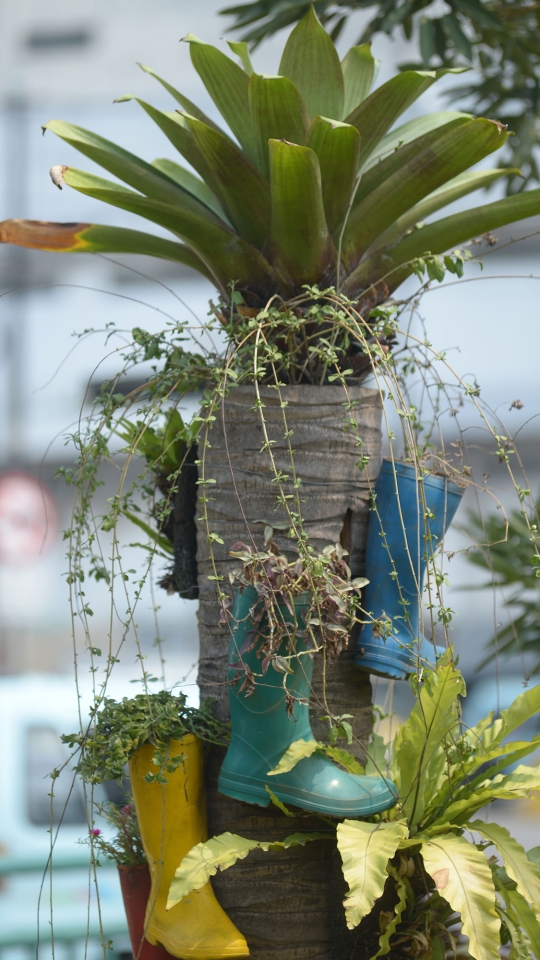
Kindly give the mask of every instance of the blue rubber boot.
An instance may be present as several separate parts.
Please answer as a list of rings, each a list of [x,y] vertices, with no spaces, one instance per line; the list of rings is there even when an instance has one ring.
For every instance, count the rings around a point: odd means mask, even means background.
[[[420,637],[421,599],[427,561],[437,550],[438,543],[451,522],[459,506],[464,490],[446,477],[433,475],[419,479],[414,465],[384,460],[375,490],[377,511],[370,514],[366,560],[366,576],[370,582],[363,595],[362,604],[365,611],[376,620],[389,618],[392,622],[390,636],[381,635],[375,624],[366,623],[361,630],[357,643],[355,662],[366,671],[395,679],[405,679],[422,667],[432,665],[445,650]],[[424,491],[425,503],[422,498],[421,487]]]
[[[262,659],[257,656],[257,648],[241,654],[242,646],[249,646],[249,634],[252,630],[251,608],[257,603],[257,592],[250,586],[238,593],[233,606],[228,678],[232,730],[231,741],[221,769],[218,785],[219,792],[236,799],[266,807],[271,802],[266,784],[282,802],[310,811],[340,817],[363,817],[382,811],[394,805],[397,792],[392,783],[383,777],[353,775],[341,769],[322,753],[317,752],[300,760],[292,770],[281,775],[267,776],[295,740],[314,741],[309,719],[309,699],[313,664],[305,637],[296,637],[294,655],[286,662],[293,673],[279,673],[271,664],[262,676]],[[238,674],[240,661],[252,671],[256,683],[252,693],[242,690],[240,680],[235,686],[231,683]],[[306,608],[305,603],[295,603],[296,620],[302,633],[302,613]],[[293,617],[286,609],[280,609],[284,623],[293,624]],[[284,639],[279,654],[284,658],[291,655]],[[287,705],[293,705],[293,712],[287,710]]]

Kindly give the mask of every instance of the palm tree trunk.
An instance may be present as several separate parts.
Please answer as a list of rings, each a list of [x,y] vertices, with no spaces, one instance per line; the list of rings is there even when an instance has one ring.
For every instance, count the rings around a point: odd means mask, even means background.
[[[369,504],[369,489],[379,470],[381,397],[377,391],[359,387],[349,388],[347,399],[341,386],[298,386],[281,387],[281,398],[269,387],[260,388],[267,436],[264,431],[253,386],[234,387],[215,414],[204,457],[204,477],[216,482],[202,488],[210,502],[198,506],[199,631],[200,635],[199,685],[202,697],[215,697],[217,716],[228,719],[228,699],[226,682],[228,629],[220,625],[213,568],[209,558],[206,523],[201,518],[206,505],[210,532],[217,534],[224,544],[212,543],[214,558],[223,591],[232,595],[227,573],[238,563],[226,555],[238,539],[262,549],[265,523],[275,527],[288,519],[283,506],[276,508],[277,490],[265,440],[274,440],[270,447],[276,469],[291,476],[290,456],[284,432],[292,430],[295,475],[301,478],[301,511],[309,541],[318,552],[327,544],[341,541],[349,550],[353,575],[361,574]],[[330,839],[279,853],[253,854],[214,880],[215,889],[223,906],[246,937],[254,960],[328,960],[353,956],[352,942],[344,925],[342,903],[344,889],[335,842]],[[309,815],[287,818],[274,808],[263,809],[223,797],[215,789],[223,753],[212,748],[207,761],[207,792],[210,835],[227,831],[266,840],[277,840],[299,830],[321,829],[322,823]],[[324,692],[321,665],[316,663],[312,702],[312,721],[315,735],[323,740],[326,730],[319,718],[326,711],[324,700],[333,714],[354,714],[355,752],[359,757],[371,727],[371,686],[366,676],[352,665],[352,653],[346,650],[328,673]],[[288,553],[294,552],[294,541],[276,531],[275,540]],[[368,468],[362,473],[356,465],[361,453],[369,456]],[[344,406],[346,399],[354,403],[351,409]],[[358,427],[350,429],[353,417]]]

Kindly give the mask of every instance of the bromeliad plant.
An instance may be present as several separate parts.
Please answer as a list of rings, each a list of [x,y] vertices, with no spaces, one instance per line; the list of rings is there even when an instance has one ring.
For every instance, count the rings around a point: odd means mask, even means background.
[[[9,220],[0,225],[0,241],[29,247],[66,252],[116,252],[149,254],[189,266],[216,285],[226,309],[217,311],[226,324],[256,314],[269,303],[288,314],[286,305],[309,285],[332,286],[366,314],[384,300],[427,258],[434,276],[441,280],[445,266],[439,255],[480,234],[540,211],[539,189],[425,223],[426,219],[453,201],[516,171],[508,169],[467,171],[506,143],[507,131],[499,122],[454,112],[437,112],[394,126],[404,112],[447,71],[405,71],[371,92],[376,66],[369,44],[353,47],[342,61],[312,8],[290,34],[276,76],[260,75],[253,70],[245,42],[228,44],[241,61],[241,67],[215,47],[188,35],[192,62],[230,131],[225,131],[180,92],[145,66],[182,108],[163,112],[140,98],[134,98],[196,173],[169,158],[149,163],[81,127],[55,120],[44,125],[128,186],[67,166],[52,167],[52,181],[133,213],[170,231],[174,240],[125,228],[83,223],[70,224]],[[309,353],[321,340],[341,349],[341,369],[354,370],[353,358],[359,351],[358,338],[338,330],[330,319],[323,327],[302,322],[303,308],[291,308],[297,324],[275,325],[270,337],[277,347],[300,359],[301,382],[310,382]],[[453,260],[447,258],[446,268],[457,269]]]
[[[400,800],[394,809],[366,820],[345,820],[337,825],[337,843],[343,862],[343,873],[349,889],[344,905],[348,927],[357,928],[366,945],[366,957],[454,956],[458,931],[468,938],[468,955],[475,960],[499,960],[499,944],[510,943],[513,957],[540,957],[540,879],[537,850],[528,855],[503,826],[478,818],[479,811],[494,800],[512,800],[527,797],[540,788],[540,770],[521,765],[509,774],[504,769],[535,751],[540,740],[510,742],[510,735],[540,709],[540,686],[527,690],[496,719],[492,712],[473,728],[466,729],[460,720],[459,697],[465,695],[464,680],[447,653],[417,691],[417,703],[389,746],[376,734],[373,739],[365,772],[386,774],[398,786]],[[219,869],[225,870],[254,849],[270,850],[283,845],[248,839],[227,833],[195,846],[180,864],[169,892],[170,907],[201,886]],[[281,772],[289,769],[320,746],[299,740],[290,747],[278,765]],[[285,839],[285,846],[320,839],[320,835],[299,833]]]

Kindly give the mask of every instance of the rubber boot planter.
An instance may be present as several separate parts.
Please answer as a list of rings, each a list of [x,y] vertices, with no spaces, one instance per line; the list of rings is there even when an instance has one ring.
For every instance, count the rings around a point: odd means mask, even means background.
[[[376,622],[363,625],[357,643],[356,663],[368,672],[395,679],[405,679],[420,667],[435,663],[436,656],[433,644],[420,635],[421,602],[427,559],[435,553],[440,540],[449,526],[459,506],[464,490],[445,476],[432,475],[420,478],[414,465],[384,460],[375,489],[377,511],[372,512],[369,521],[365,576],[370,580],[363,595],[362,606],[374,621],[388,618],[392,623],[390,635],[386,636]],[[423,487],[425,502],[420,493]]]
[[[250,955],[246,941],[220,906],[209,883],[166,912],[166,905],[170,884],[181,861],[193,846],[207,839],[206,816],[203,788],[202,745],[198,737],[188,734],[182,740],[169,742],[171,757],[183,755],[184,759],[174,773],[166,773],[168,783],[145,782],[145,774],[158,772],[152,761],[155,747],[150,744],[143,745],[130,760],[131,783],[144,850],[148,861],[152,883],[146,911],[145,937],[152,944],[160,944],[172,955],[183,960],[216,960]]]
[[[277,672],[271,664],[262,677],[262,660],[257,655],[257,647],[240,657],[239,652],[252,625],[250,610],[257,601],[257,591],[251,585],[236,596],[233,608],[229,658],[229,697],[232,726],[231,741],[220,773],[218,790],[225,795],[253,804],[266,806],[271,802],[266,784],[281,801],[309,811],[343,817],[367,816],[393,806],[397,795],[394,786],[383,777],[352,775],[339,768],[328,758],[319,752],[300,760],[292,770],[284,774],[268,776],[291,744],[298,740],[315,740],[309,722],[309,700],[313,662],[305,639],[295,637],[295,656],[288,661],[292,674]],[[232,683],[238,674],[239,659],[255,676],[255,687],[251,693]],[[307,604],[301,600],[295,604],[296,622],[302,628],[302,613]],[[293,625],[293,617],[286,609],[279,607],[284,622]],[[289,656],[286,639],[279,650],[282,656]],[[292,697],[293,715],[287,711],[287,693]],[[286,691],[282,682],[286,677]]]

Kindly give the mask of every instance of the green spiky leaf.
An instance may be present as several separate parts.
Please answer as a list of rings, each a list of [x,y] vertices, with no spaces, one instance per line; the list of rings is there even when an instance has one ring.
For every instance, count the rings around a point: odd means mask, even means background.
[[[139,67],[145,72],[153,77],[164,87],[183,108],[187,113],[221,133],[226,133],[192,101],[170,84],[162,78],[149,67],[139,62]]]
[[[192,268],[213,282],[215,278],[204,262],[188,247],[170,240],[134,230],[97,224],[77,223],[59,224],[54,222],[21,220],[15,220],[0,222],[0,242],[35,249],[66,253],[125,253],[152,256],[181,263]]]
[[[239,289],[249,289],[251,284],[266,284],[269,289],[275,288],[275,279],[268,263],[258,251],[239,237],[224,224],[217,223],[213,218],[200,216],[190,211],[148,199],[102,179],[68,167],[64,174],[65,182],[82,193],[141,216],[170,230],[191,246],[202,260],[212,264],[212,271],[224,289],[233,280],[237,280]]]
[[[306,142],[309,120],[305,104],[296,87],[285,77],[266,76],[253,74],[249,84],[249,93],[251,112],[259,159],[259,165],[265,176],[269,178],[269,139],[283,140],[302,145]]]
[[[282,141],[270,140],[270,173],[272,208],[272,218],[269,250],[273,262],[297,287],[304,283],[316,282],[327,274],[335,261],[335,251],[327,229],[322,196],[320,170],[316,153],[311,149]]]
[[[310,119],[320,115],[341,121],[343,114],[344,92],[343,74],[335,45],[322,26],[312,6],[292,31],[285,46],[279,68],[280,75],[287,77],[294,83],[305,101]]]
[[[360,163],[363,164],[370,156],[377,145],[396,121],[426,89],[427,90],[445,71],[404,71],[381,86],[365,99],[349,114],[345,117],[345,121],[357,127],[362,137]]]
[[[51,120],[42,129],[51,131],[73,147],[130,186],[147,196],[159,201],[183,204],[194,210],[199,206],[189,193],[156,168],[104,138],[85,129],[62,121]]]
[[[474,119],[466,122],[454,121],[457,126],[446,132],[444,128],[426,136],[424,143],[416,141],[402,150],[408,154],[395,170],[355,206],[348,221],[343,243],[343,254],[349,264],[354,264],[369,247],[396,219],[425,196],[502,146],[506,139],[506,131],[497,122],[481,119]],[[415,156],[408,156],[416,143]],[[396,160],[391,158],[391,166]]]
[[[217,216],[223,219],[224,215],[223,209],[217,198],[204,181],[179,164],[167,158],[158,158],[152,161],[152,165],[178,184],[191,195],[195,197]]]
[[[395,290],[412,271],[410,261],[428,251],[434,254],[440,254],[459,245],[474,237],[508,224],[540,213],[540,188],[519,194],[448,216],[416,231],[389,249],[385,248],[364,260],[348,278],[343,286],[343,292],[350,296],[385,277],[391,291]]]
[[[369,94],[373,83],[378,63],[371,53],[371,42],[351,47],[342,62],[345,95],[343,112],[343,116],[349,116]]]
[[[477,170],[459,175],[430,194],[400,217],[378,238],[374,249],[394,243],[400,239],[417,224],[433,213],[462,197],[479,189],[486,188],[500,178],[519,174],[519,170],[515,168],[499,168],[492,170]]]
[[[202,41],[190,34],[183,39],[189,43],[192,63],[216,106],[251,161],[257,163],[257,153],[249,107],[248,90],[249,78],[247,73],[227,56],[215,47]]]
[[[214,188],[214,183],[211,170],[198,149],[185,117],[177,112],[167,112],[159,110],[140,98],[128,96],[121,99],[126,100],[135,100],[162,131],[173,145],[206,183],[211,191],[215,193]]]
[[[360,137],[355,127],[346,124],[317,116],[310,128],[307,145],[316,152],[319,161],[321,176],[323,203],[329,231],[333,232],[342,222],[348,208],[354,185],[358,164],[360,145]]]
[[[417,139],[446,124],[459,119],[467,120],[472,118],[472,114],[456,111],[444,111],[430,113],[415,118],[393,129],[382,138],[372,152],[364,167],[364,171],[370,169],[383,158],[390,155],[397,149]]]
[[[229,41],[227,43],[232,52],[239,58],[246,73],[250,76],[253,72],[253,68],[249,52],[248,44],[244,41]]]
[[[267,182],[259,171],[236,145],[226,137],[194,118],[187,117],[187,123],[200,152],[211,171],[214,188],[229,220],[241,236],[259,248],[263,246],[269,232],[270,224],[270,190]]]

